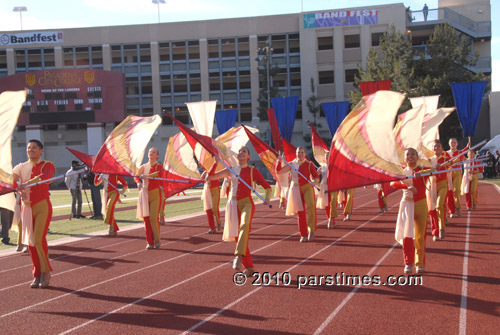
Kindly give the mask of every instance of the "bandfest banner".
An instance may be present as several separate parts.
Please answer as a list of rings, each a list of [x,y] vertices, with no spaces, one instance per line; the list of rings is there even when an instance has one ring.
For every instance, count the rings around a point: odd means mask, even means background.
[[[62,31],[50,31],[48,32],[34,32],[20,33],[0,34],[0,45],[9,45],[32,44],[55,43],[64,43],[64,35]]]
[[[378,24],[378,11],[374,9],[364,9],[362,10],[341,10],[337,11],[321,12],[310,14],[304,14],[304,28],[319,28],[335,26],[365,25],[370,24]]]

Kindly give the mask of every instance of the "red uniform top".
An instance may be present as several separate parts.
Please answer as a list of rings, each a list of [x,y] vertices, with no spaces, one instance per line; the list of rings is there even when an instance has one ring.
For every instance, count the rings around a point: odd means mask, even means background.
[[[215,179],[210,181],[209,180],[209,184],[210,188],[219,188],[220,184],[220,179]]]
[[[128,185],[123,176],[119,175],[109,175],[108,179],[108,183],[106,191],[108,192],[115,191],[117,190],[112,186],[113,184],[116,188],[117,186],[117,182],[120,181],[120,182],[124,188],[128,188]],[[98,181],[99,177],[100,176],[96,175],[94,180],[95,184],[96,184],[100,183]]]
[[[158,172],[157,173],[156,177],[160,178],[164,178],[164,169],[162,164],[158,162],[156,162],[150,167],[149,174],[150,175],[156,172]],[[165,186],[163,185],[164,181],[163,180],[153,179],[147,179],[148,181],[148,191],[149,191],[160,188],[160,186]],[[135,176],[134,180],[137,184],[138,183],[140,182],[140,178]]]
[[[465,152],[469,149],[467,145],[464,149],[453,152],[451,150],[447,151],[448,155],[453,158]],[[462,156],[458,158],[457,162],[463,161],[467,159],[464,154]],[[462,165],[458,163],[452,166],[452,168],[458,168]],[[455,160],[454,161],[455,163]]]
[[[475,161],[474,160],[473,165],[476,167],[472,168],[472,173],[474,174],[483,173],[483,167],[481,166],[476,166],[481,164],[481,162],[479,161]]]
[[[435,156],[435,157],[439,158],[437,160],[437,163],[441,165],[442,164],[451,158],[447,152],[443,152],[439,157]],[[436,178],[436,183],[440,183],[439,182],[447,179],[446,173],[435,174]],[[449,165],[449,164],[444,165],[446,166],[442,166],[436,169],[436,171],[442,171],[447,169]]]
[[[416,188],[417,192],[416,194],[413,194],[413,198],[414,202],[418,202],[418,201],[426,198],[426,188],[425,184],[428,177],[421,177],[419,178],[413,178],[413,186]],[[397,189],[408,189],[408,185],[407,185],[400,181],[396,181],[391,183],[391,186]],[[413,171],[413,175],[417,172],[419,172],[423,170],[420,166],[417,166]]]
[[[301,174],[309,178],[311,175],[314,180],[319,180],[319,176],[317,171],[312,162],[306,160],[300,164],[298,170]],[[309,181],[307,180],[299,174],[298,173],[298,177],[299,185],[300,187],[304,185],[309,183]],[[280,161],[277,166],[277,172],[281,171],[282,167],[281,165],[281,161]]]
[[[247,167],[242,168],[239,175],[248,185],[252,186],[252,180],[260,185],[267,190],[271,188],[260,172],[260,171],[255,168]],[[236,198],[238,200],[248,197],[251,197],[251,192],[250,188],[240,181],[239,181]],[[252,175],[254,176],[251,176],[251,171],[253,172]]]
[[[55,170],[53,163],[49,161],[41,161],[32,167],[30,179],[38,177],[42,180],[45,180],[53,177]],[[30,201],[32,206],[43,200],[49,199],[49,183],[44,183],[29,188],[30,196]]]

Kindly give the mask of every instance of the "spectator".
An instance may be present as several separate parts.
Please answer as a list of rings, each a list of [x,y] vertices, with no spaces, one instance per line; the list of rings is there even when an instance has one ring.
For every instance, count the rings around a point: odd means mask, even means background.
[[[82,186],[82,173],[74,174],[65,177],[65,182],[67,186],[71,193],[72,199],[72,218],[85,218],[85,216],[81,214],[82,206],[82,196],[81,192]],[[72,161],[72,166],[67,172],[67,174],[73,171],[78,170],[82,168],[78,161]]]
[[[83,179],[87,181],[90,187],[92,204],[93,208],[93,216],[89,218],[91,219],[96,220],[103,220],[102,208],[101,191],[100,193],[101,187],[102,186],[94,184],[95,174],[91,171],[90,171],[84,175]]]
[[[412,14],[412,10],[411,12],[410,7],[409,5],[406,9],[406,14],[408,22],[412,22],[413,21]]]
[[[14,212],[12,210],[15,205],[15,197],[13,193],[8,193],[0,196],[0,204],[1,220],[0,233],[2,240],[1,240],[3,244],[8,245],[10,244],[9,230],[10,230],[13,220],[13,216]]]
[[[500,166],[499,168],[500,162],[500,154],[498,150],[496,150],[494,156],[496,160],[495,172],[497,176],[499,175],[500,171]]]
[[[485,162],[486,166],[484,169],[484,178],[493,178],[494,176],[494,167],[496,164],[495,158],[494,157],[489,150],[486,153],[486,158],[484,162]]]
[[[428,8],[427,4],[424,4],[423,11],[424,21],[427,21],[428,13]]]

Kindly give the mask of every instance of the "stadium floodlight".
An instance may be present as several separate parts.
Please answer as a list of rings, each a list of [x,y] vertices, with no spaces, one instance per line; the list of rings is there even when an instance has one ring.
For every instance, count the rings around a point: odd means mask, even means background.
[[[26,12],[27,11],[27,7],[25,6],[16,6],[15,8],[14,6],[13,12],[19,12],[20,16],[21,30],[21,31],[23,30],[22,21],[22,12]]]
[[[166,1],[164,0],[152,0],[152,3],[157,5],[158,7],[158,23],[160,23],[160,4],[166,4]]]

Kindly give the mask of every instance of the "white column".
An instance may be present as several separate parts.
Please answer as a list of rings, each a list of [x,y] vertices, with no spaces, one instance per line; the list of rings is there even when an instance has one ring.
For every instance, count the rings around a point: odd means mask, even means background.
[[[96,155],[103,144],[105,140],[105,133],[103,124],[99,123],[88,123],[87,126],[87,132],[88,154]]]
[[[26,139],[26,144],[30,140],[34,139],[39,140],[43,145],[44,141],[43,130],[41,126],[37,125],[28,125],[27,124],[25,133]],[[44,159],[45,155],[45,149],[42,155],[42,159]]]

